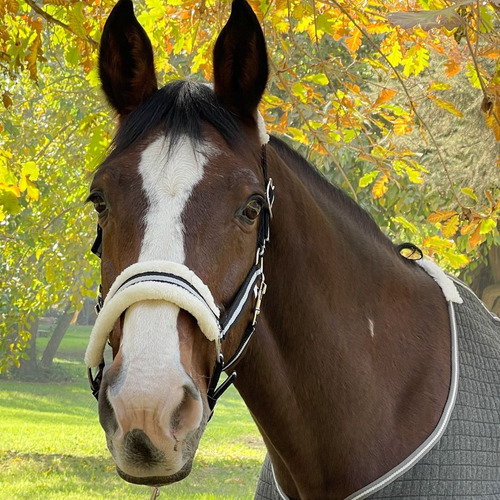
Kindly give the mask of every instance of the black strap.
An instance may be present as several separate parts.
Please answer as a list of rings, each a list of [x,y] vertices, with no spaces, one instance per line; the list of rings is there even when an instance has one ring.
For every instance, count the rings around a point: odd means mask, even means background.
[[[105,363],[104,358],[99,365],[98,370],[95,377],[93,376],[91,368],[88,368],[87,372],[90,386],[91,388],[92,395],[98,400],[100,388],[101,383],[104,371]]]
[[[101,226],[97,223],[97,232],[95,240],[91,248],[91,252],[95,254],[97,257],[101,258],[102,252],[102,230]]]

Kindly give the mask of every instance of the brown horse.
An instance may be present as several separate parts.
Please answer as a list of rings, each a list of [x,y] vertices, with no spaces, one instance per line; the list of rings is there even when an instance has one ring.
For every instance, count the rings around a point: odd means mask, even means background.
[[[99,417],[120,476],[130,482],[160,487],[188,476],[198,443],[218,397],[237,372],[235,384],[257,424],[268,451],[277,498],[344,499],[392,471],[428,441],[449,411],[454,376],[449,308],[441,286],[448,278],[404,258],[366,213],[345,194],[325,181],[305,160],[276,137],[269,138],[257,109],[268,79],[268,66],[265,42],[259,23],[245,0],[234,0],[230,17],[214,46],[214,86],[183,81],[171,83],[158,90],[150,41],[134,16],[131,0],[120,0],[110,15],[103,32],[99,62],[100,76],[105,94],[118,115],[120,124],[111,152],[95,174],[89,197],[99,215],[99,234],[94,250],[102,256],[102,291],[105,298],[85,359],[92,368],[100,363],[106,340],[112,345],[113,364],[91,382],[99,396]],[[221,370],[231,375],[224,386],[216,387]]]

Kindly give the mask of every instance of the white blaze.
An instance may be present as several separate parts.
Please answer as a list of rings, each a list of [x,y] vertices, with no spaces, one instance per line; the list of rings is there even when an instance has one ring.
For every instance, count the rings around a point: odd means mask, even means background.
[[[142,153],[139,169],[148,204],[145,220],[145,231],[138,261],[166,260],[184,264],[185,259],[184,246],[184,229],[181,217],[187,202],[195,185],[202,179],[206,157],[203,153],[195,150],[190,140],[186,137],[182,137],[173,149],[169,150],[169,140],[162,137],[152,142]],[[170,303],[159,301],[144,301],[133,305],[126,312],[123,328],[122,347],[125,374],[122,387],[116,387],[123,397],[126,393],[127,399],[136,399],[138,405],[144,405],[148,399],[169,398],[168,382],[176,381],[185,374],[180,359],[179,340],[177,330],[178,307]]]

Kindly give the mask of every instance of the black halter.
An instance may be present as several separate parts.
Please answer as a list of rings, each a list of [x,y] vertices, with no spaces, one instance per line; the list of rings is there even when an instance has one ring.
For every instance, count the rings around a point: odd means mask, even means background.
[[[266,245],[270,238],[270,221],[272,214],[272,207],[274,200],[274,185],[267,172],[267,147],[263,144],[261,154],[261,166],[264,177],[267,202],[260,212],[255,263],[250,270],[225,314],[219,321],[221,333],[220,338],[221,343],[223,342],[234,325],[238,323],[241,316],[246,309],[253,295],[254,299],[253,316],[251,322],[247,325],[236,351],[226,364],[223,355],[219,353],[212,373],[207,392],[207,400],[212,414],[218,399],[234,381],[237,374],[234,370],[229,374],[226,380],[219,385],[219,380],[222,372],[231,368],[241,357],[255,330],[257,319],[260,312],[261,302],[266,290],[265,276],[263,270],[263,261]],[[90,367],[88,371],[89,382],[94,397],[98,399],[105,363],[103,359],[94,378]],[[169,283],[176,284],[175,276],[155,272],[139,276],[142,281],[170,280]],[[96,238],[91,251],[100,258],[102,253],[102,230],[98,224]],[[98,315],[103,305],[102,288],[100,284],[96,307],[96,312]],[[193,286],[191,292],[195,295],[199,293]],[[186,282],[181,285],[186,287]]]

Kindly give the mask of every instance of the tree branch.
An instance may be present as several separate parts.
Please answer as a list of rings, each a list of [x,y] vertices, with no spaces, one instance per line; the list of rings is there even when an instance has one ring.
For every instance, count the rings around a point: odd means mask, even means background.
[[[333,3],[360,31],[377,53],[378,52],[393,71],[409,101],[410,108],[413,112],[416,118],[421,122],[429,137],[431,142],[435,148],[437,155],[445,173],[445,175],[449,183],[452,194],[458,205],[461,209],[465,208],[461,202],[457,194],[450,175],[449,170],[443,157],[439,146],[427,122],[422,118],[415,105],[412,99],[408,89],[402,77],[395,67],[389,60],[385,54],[381,51],[380,46],[373,41],[370,35],[353,17],[337,0],[333,0]]]
[[[62,22],[45,11],[41,8],[32,0],[25,0],[26,3],[37,13],[41,16],[48,22],[59,26],[66,30],[77,37],[82,38],[81,36],[76,33],[70,26]],[[94,47],[98,47],[98,43],[90,37],[87,36],[83,39]]]

